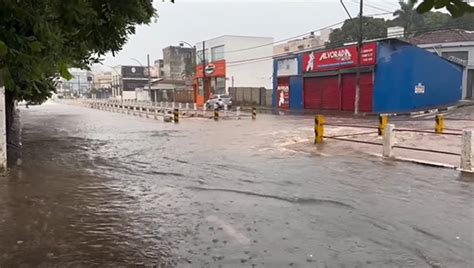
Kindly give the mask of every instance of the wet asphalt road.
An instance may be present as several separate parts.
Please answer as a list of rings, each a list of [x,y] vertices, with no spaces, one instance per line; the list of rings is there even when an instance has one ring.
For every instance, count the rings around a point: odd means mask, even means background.
[[[312,119],[259,115],[258,121],[189,119],[175,125],[153,120],[59,104],[50,104],[22,110],[24,155],[22,166],[12,170],[8,178],[0,178],[0,267],[129,267],[133,266],[158,267],[474,267],[474,184],[455,171],[381,160],[365,156],[330,157],[287,149],[289,135]]]

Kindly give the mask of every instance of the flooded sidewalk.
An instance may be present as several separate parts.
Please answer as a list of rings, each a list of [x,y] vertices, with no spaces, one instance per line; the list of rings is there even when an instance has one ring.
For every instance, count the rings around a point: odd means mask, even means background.
[[[382,160],[364,154],[352,153],[323,156],[311,143],[312,119],[308,117],[259,115],[257,120],[228,120],[188,119],[175,124],[127,115],[59,104],[48,104],[22,109],[23,135],[23,165],[12,169],[7,178],[0,178],[0,267],[130,267],[134,266],[181,267],[472,267],[474,263],[474,206],[474,183],[457,171]]]

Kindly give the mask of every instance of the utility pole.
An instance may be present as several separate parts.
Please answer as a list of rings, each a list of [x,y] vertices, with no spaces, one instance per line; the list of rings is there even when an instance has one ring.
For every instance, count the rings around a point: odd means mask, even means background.
[[[205,97],[206,95],[206,84],[205,82],[206,78],[206,74],[205,69],[206,65],[205,46],[205,41],[203,41],[202,44],[203,44],[202,49],[202,56],[203,54],[202,60],[203,82],[203,93]]]
[[[147,60],[148,76],[148,87],[149,97],[151,101],[151,78],[150,61],[150,57],[148,53],[147,56]]]
[[[363,0],[360,0],[359,24],[359,31],[357,47],[357,57],[356,78],[356,85],[355,94],[354,113],[355,115],[359,114],[359,110],[360,90],[360,80],[361,72],[360,68],[361,64],[362,44],[363,40],[363,30],[362,32],[363,26]]]

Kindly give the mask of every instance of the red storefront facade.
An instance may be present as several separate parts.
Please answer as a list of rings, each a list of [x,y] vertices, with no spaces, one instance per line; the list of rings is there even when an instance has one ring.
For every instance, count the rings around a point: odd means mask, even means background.
[[[357,60],[357,50],[356,46],[352,46],[331,50],[310,52],[303,55],[303,105],[305,109],[353,111],[354,107],[356,82],[355,75]],[[364,112],[372,111],[372,101],[374,82],[374,70],[376,63],[376,55],[377,47],[376,43],[368,43],[363,46],[361,53],[361,63],[362,71],[361,75],[360,110]]]

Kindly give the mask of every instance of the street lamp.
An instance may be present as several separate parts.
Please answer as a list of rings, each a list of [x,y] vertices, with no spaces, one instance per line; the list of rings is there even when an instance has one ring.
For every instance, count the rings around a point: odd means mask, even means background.
[[[137,59],[135,58],[129,58],[132,60],[136,62],[142,67],[144,67],[142,63]]]
[[[151,100],[151,75],[150,62],[150,58],[148,53],[147,55],[147,62],[148,78],[148,93]],[[139,60],[135,59],[136,58],[132,58],[130,59],[136,62],[142,67],[144,67]]]
[[[191,48],[195,48],[195,46],[194,46],[189,43],[185,41],[180,41],[179,44],[180,47],[184,47],[184,45],[187,45]]]

